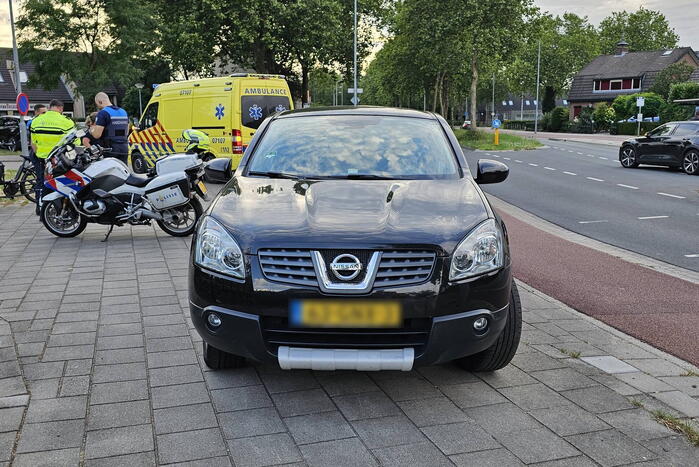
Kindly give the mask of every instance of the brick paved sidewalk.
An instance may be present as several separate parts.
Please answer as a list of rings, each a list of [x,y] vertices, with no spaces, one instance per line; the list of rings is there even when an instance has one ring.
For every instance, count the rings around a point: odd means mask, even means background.
[[[116,228],[108,243],[100,243],[107,227],[91,226],[77,239],[56,239],[40,226],[30,207],[15,203],[0,210],[0,466],[77,465],[145,465],[185,463],[208,466],[293,464],[304,465],[499,465],[619,465],[646,462],[650,465],[697,465],[699,450],[652,419],[650,411],[660,409],[682,418],[699,417],[699,376],[682,376],[691,367],[576,313],[524,285],[520,287],[524,309],[523,343],[511,366],[492,374],[470,374],[450,365],[422,368],[408,373],[284,372],[270,366],[220,372],[207,371],[201,359],[201,343],[188,318],[187,297],[188,239],[175,239],[154,228]]]

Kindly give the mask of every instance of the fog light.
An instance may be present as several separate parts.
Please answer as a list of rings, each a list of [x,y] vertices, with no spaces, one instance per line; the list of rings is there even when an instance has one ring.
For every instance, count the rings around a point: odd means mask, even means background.
[[[210,313],[207,318],[208,322],[211,327],[216,328],[220,326],[222,322],[220,317],[216,314],[214,313]]]
[[[487,328],[488,324],[488,320],[486,318],[482,317],[477,319],[476,319],[473,324],[474,331],[475,330],[479,332],[483,331]]]

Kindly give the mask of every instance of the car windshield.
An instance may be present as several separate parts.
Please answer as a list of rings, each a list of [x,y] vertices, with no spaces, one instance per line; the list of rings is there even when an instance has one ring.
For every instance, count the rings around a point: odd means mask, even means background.
[[[366,115],[324,115],[283,118],[272,122],[251,157],[248,175],[318,178],[431,179],[458,178],[460,175],[455,156],[438,121],[420,118]]]

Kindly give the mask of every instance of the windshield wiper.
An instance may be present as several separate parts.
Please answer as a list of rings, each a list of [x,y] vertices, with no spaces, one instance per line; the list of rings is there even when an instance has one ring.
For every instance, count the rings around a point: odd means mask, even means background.
[[[304,178],[300,175],[281,172],[269,171],[250,171],[247,175],[256,176],[262,176],[270,178],[287,179],[293,179]]]
[[[404,180],[404,178],[387,176],[383,176],[371,174],[349,174],[344,176],[334,176],[328,178],[339,179],[345,179],[366,180]]]

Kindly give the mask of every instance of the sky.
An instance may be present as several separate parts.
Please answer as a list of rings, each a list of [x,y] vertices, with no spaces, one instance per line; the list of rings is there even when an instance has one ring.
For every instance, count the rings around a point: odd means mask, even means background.
[[[699,50],[699,33],[696,28],[699,23],[699,0],[569,0],[535,0],[535,4],[542,9],[556,15],[561,15],[566,12],[571,12],[581,16],[588,16],[589,21],[596,26],[603,19],[614,11],[626,11],[631,12],[635,11],[641,6],[651,10],[659,11],[664,14],[670,25],[680,37],[679,46],[691,46],[695,50]]]
[[[587,16],[592,23],[596,25],[613,11],[635,11],[641,6],[662,12],[680,37],[680,46],[692,46],[695,50],[699,50],[699,33],[696,28],[699,23],[699,0],[561,0],[535,0],[536,4],[543,9],[559,16],[567,11],[575,13],[581,16]],[[7,0],[0,0],[0,47],[11,47],[11,38],[9,24],[9,9]],[[18,1],[14,0],[15,14],[17,9]]]

